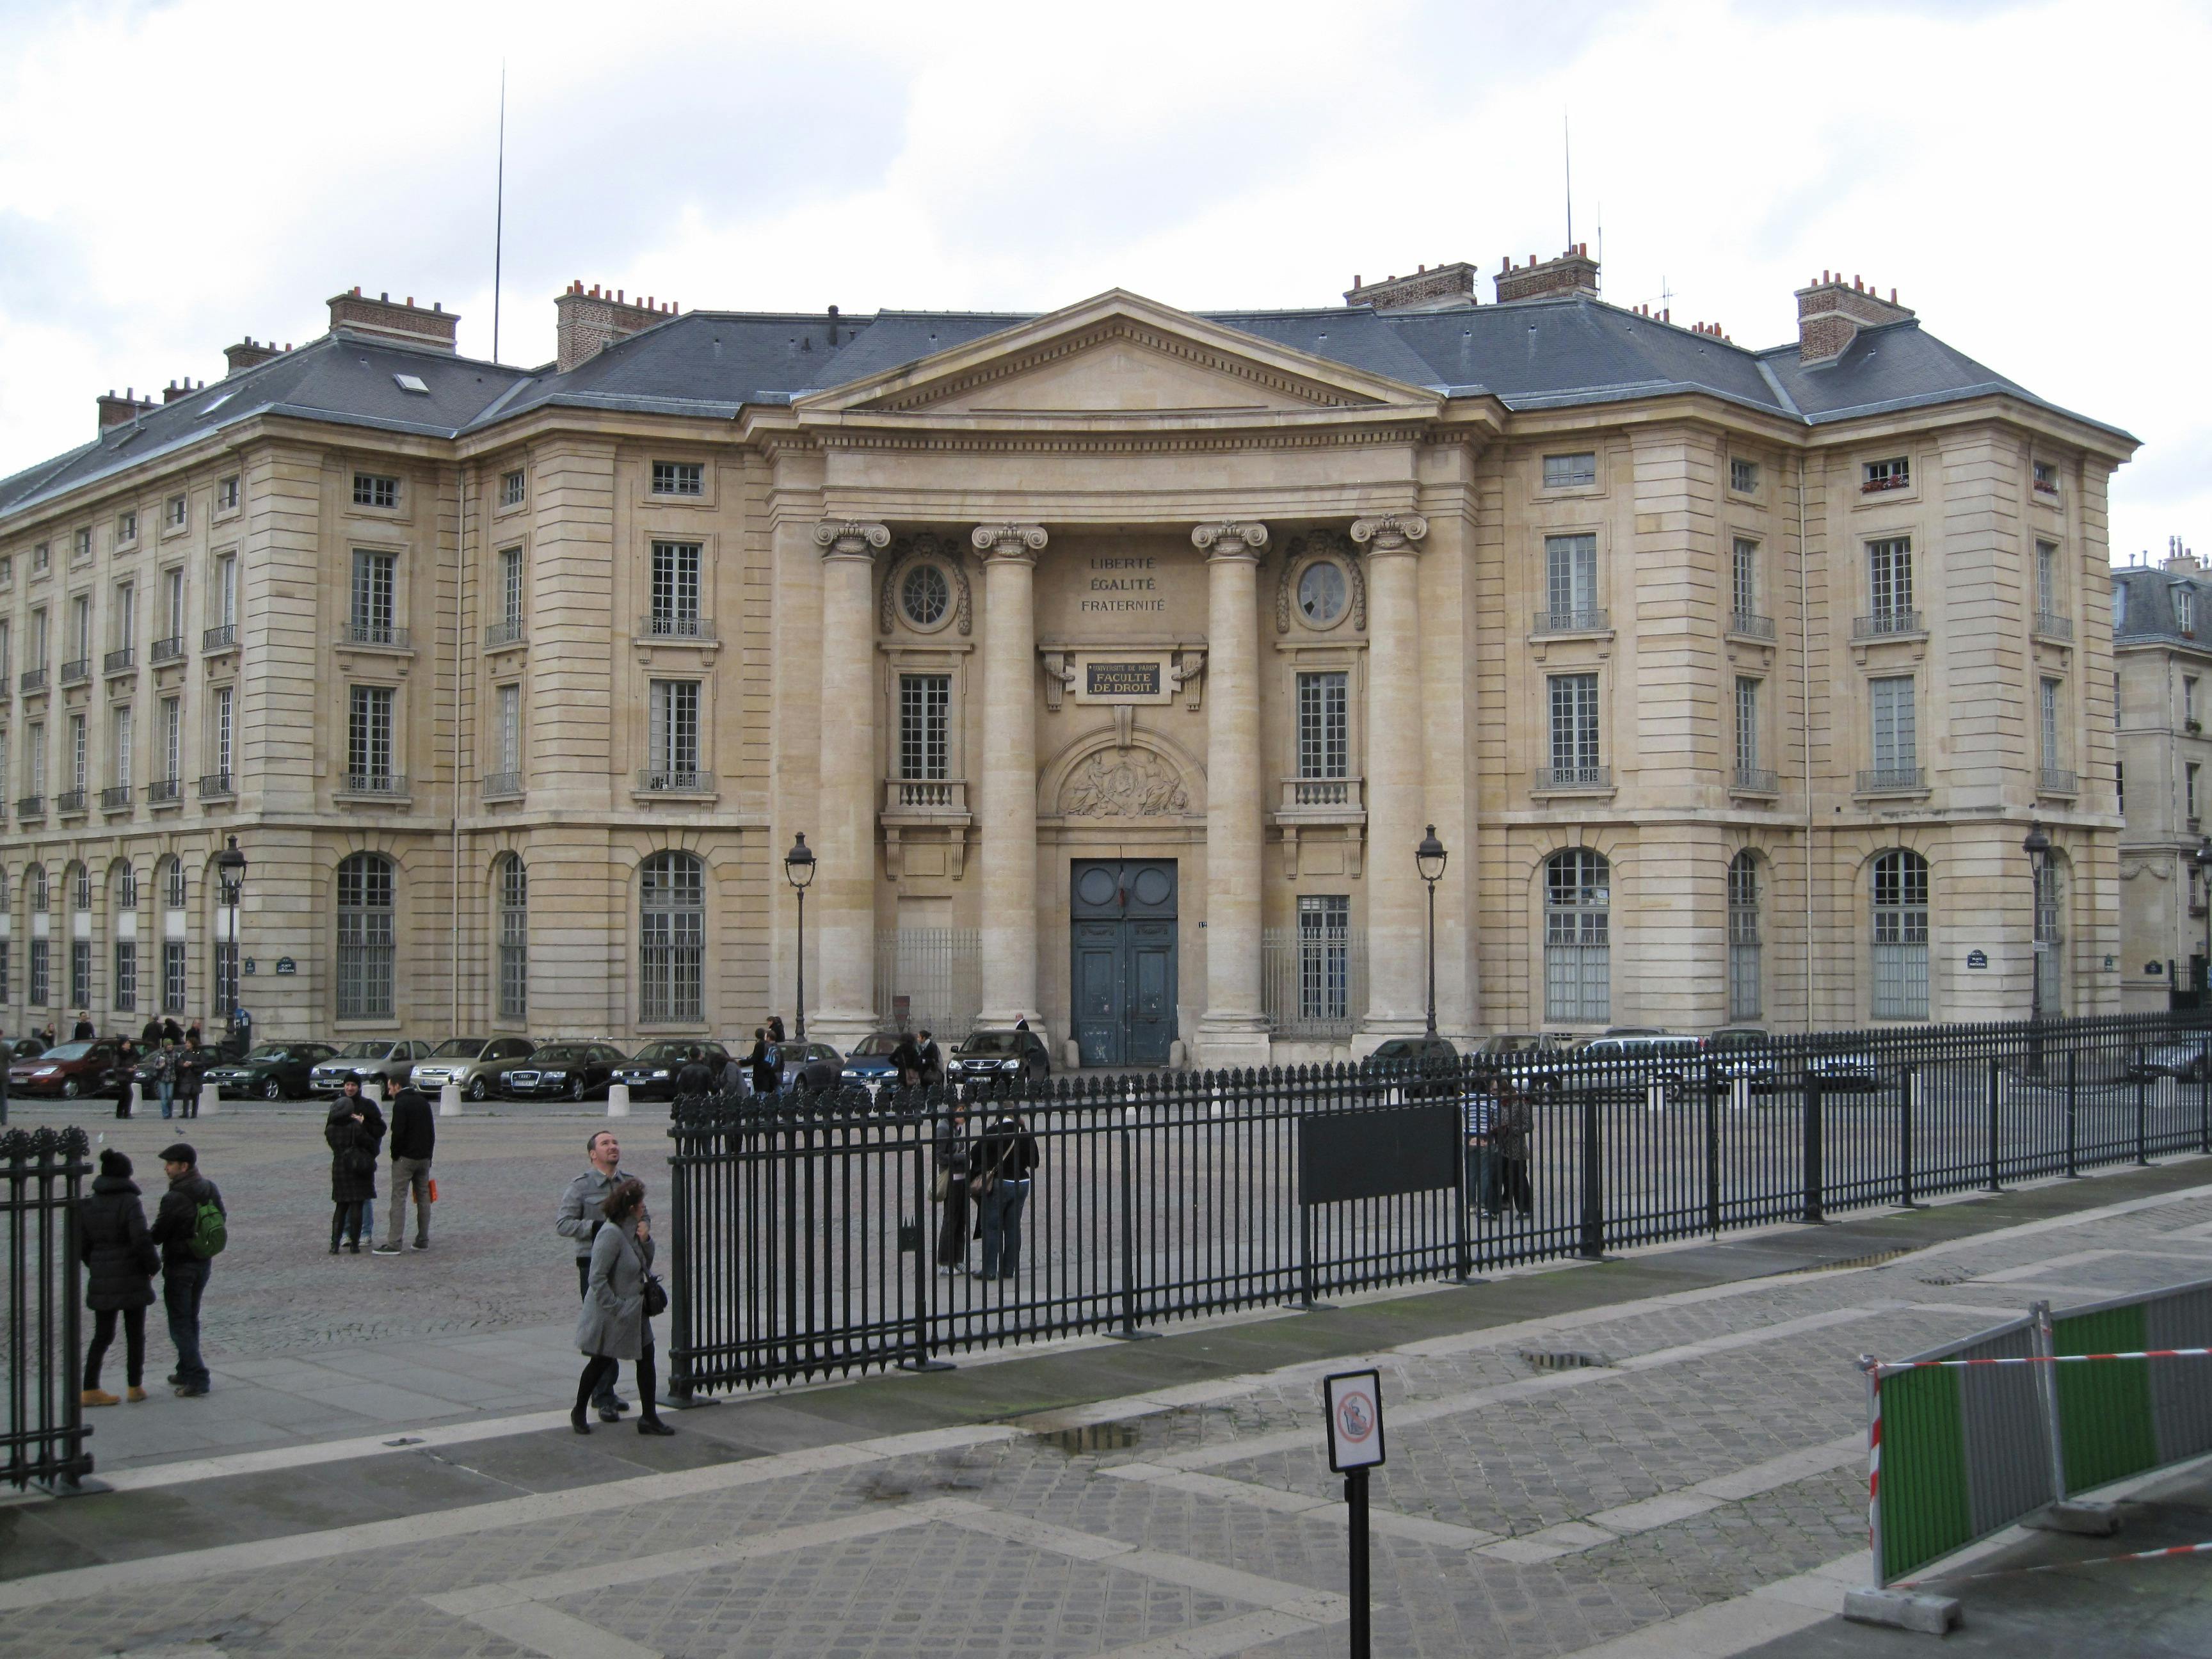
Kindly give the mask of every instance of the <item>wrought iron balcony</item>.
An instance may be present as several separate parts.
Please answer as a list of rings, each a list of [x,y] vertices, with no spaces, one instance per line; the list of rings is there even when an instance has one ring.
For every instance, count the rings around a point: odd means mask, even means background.
[[[2038,787],[2039,793],[2047,796],[2075,796],[2080,792],[2077,774],[2070,769],[2045,766],[2039,769]]]
[[[1778,776],[1774,769],[1739,767],[1735,769],[1733,788],[1737,793],[1772,794],[1778,793]]]
[[[1730,614],[1728,632],[1741,636],[1771,641],[1776,636],[1775,623],[1772,618],[1738,610]]]
[[[1555,765],[1536,768],[1532,787],[1535,793],[1607,790],[1613,787],[1609,765]]]
[[[112,675],[130,671],[136,666],[136,648],[127,646],[106,653],[103,672]]]
[[[1564,634],[1603,632],[1610,627],[1608,611],[1602,609],[1547,609],[1534,613],[1530,634],[1537,636]]]
[[[699,769],[647,769],[639,771],[636,787],[640,792],[700,794],[714,793],[714,781],[712,775]]]
[[[1923,791],[1927,787],[1924,769],[1916,767],[1865,769],[1856,774],[1856,793],[1862,794],[1912,793]]]
[[[149,805],[155,806],[179,804],[182,799],[183,781],[179,777],[151,781],[145,787]]]
[[[494,623],[487,625],[484,633],[484,647],[488,649],[512,647],[526,643],[526,623],[520,617]]]
[[[19,798],[16,803],[16,815],[19,820],[43,819],[46,813],[46,802],[42,795],[34,794]]]
[[[341,794],[380,797],[398,797],[407,794],[407,781],[403,775],[386,771],[349,772],[345,775]]]
[[[228,623],[206,629],[204,632],[202,649],[206,653],[215,653],[235,648],[237,642],[235,623]]]
[[[348,646],[400,650],[411,649],[409,629],[382,622],[356,622],[347,623],[338,643]]]
[[[183,659],[186,655],[185,637],[180,635],[166,637],[153,641],[149,648],[149,660],[155,665]]]
[[[60,683],[64,687],[89,681],[91,675],[90,659],[88,656],[65,661],[61,666]]]
[[[130,785],[105,786],[100,792],[100,806],[102,811],[111,812],[128,810],[132,806],[135,792]]]
[[[43,667],[26,671],[21,675],[19,683],[21,690],[27,695],[45,692],[48,687],[48,671]]]
[[[88,810],[88,791],[81,787],[59,793],[55,800],[56,811],[62,815],[82,814]]]
[[[638,638],[661,641],[711,642],[717,638],[714,623],[709,619],[696,616],[656,614],[647,617],[639,625]]]
[[[2074,637],[2074,629],[2070,618],[2055,612],[2039,610],[2035,616],[2033,630],[2038,635],[2055,641],[2070,642]]]
[[[1856,617],[1853,627],[1853,639],[1858,641],[1917,635],[1925,632],[1923,615],[1915,610],[1891,610]]]
[[[482,779],[481,792],[484,799],[520,798],[526,793],[524,775],[517,770],[485,774]]]
[[[233,799],[235,793],[233,775],[227,771],[202,775],[198,787],[200,798],[204,800]]]

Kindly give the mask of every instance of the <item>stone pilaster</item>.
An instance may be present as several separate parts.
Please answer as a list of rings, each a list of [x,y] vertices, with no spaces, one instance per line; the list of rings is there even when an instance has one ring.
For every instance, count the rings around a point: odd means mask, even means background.
[[[1363,1054],[1391,1036],[1417,1034],[1425,1028],[1425,893],[1413,854],[1425,835],[1419,544],[1428,534],[1428,522],[1418,514],[1402,514],[1355,520],[1349,530],[1353,541],[1368,548],[1369,631],[1367,910],[1369,1006],[1353,1049]]]
[[[982,1024],[1009,1024],[1024,1017],[1042,1034],[1037,987],[1036,657],[1033,593],[1035,555],[1048,544],[1045,528],[1038,525],[1000,524],[978,526],[971,538],[985,564],[984,635],[984,732],[980,807],[982,916]]]
[[[1269,534],[1263,523],[1203,523],[1192,530],[1192,542],[1207,556],[1209,604],[1207,675],[1206,1005],[1199,1022],[1199,1060],[1208,1069],[1266,1065],[1269,1057],[1269,1037],[1261,1007],[1263,829],[1255,565]]]
[[[837,520],[817,525],[812,539],[823,550],[821,706],[826,715],[821,735],[817,878],[811,891],[820,931],[818,1006],[810,1018],[810,1035],[845,1048],[876,1025],[873,996],[876,811],[878,782],[874,673],[873,555],[890,543],[890,531],[881,524]]]

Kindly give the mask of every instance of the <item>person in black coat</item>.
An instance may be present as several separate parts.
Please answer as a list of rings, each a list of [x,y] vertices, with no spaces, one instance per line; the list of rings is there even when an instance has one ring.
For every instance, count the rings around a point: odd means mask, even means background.
[[[116,1060],[115,1085],[116,1118],[127,1119],[131,1116],[131,1098],[136,1071],[143,1057],[127,1034],[118,1042]]]
[[[96,1040],[96,1029],[87,1012],[81,1011],[73,1028],[71,1041],[82,1042]]]
[[[969,1183],[971,1198],[979,1213],[979,1231],[982,1246],[982,1267],[974,1276],[986,1279],[1012,1279],[1018,1268],[1022,1217],[1038,1161],[1036,1143],[1021,1117],[1007,1111],[986,1127],[974,1151]]]
[[[175,1101],[179,1116],[186,1118],[198,1117],[202,1075],[207,1066],[207,1055],[199,1041],[198,1029],[196,1024],[187,1032],[184,1046],[178,1053],[178,1066],[175,1087]]]
[[[690,1048],[686,1063],[678,1072],[675,1079],[674,1092],[678,1097],[711,1095],[714,1092],[716,1081],[714,1067],[706,1060],[704,1048],[696,1045]]]
[[[331,1170],[333,1208],[329,1253],[338,1253],[342,1237],[349,1251],[358,1255],[362,1232],[371,1224],[371,1212],[376,1195],[376,1168],[385,1125],[379,1111],[373,1127],[368,1115],[375,1104],[361,1097],[357,1080],[349,1078],[326,1118],[325,1138],[332,1154]]]
[[[775,1092],[780,1082],[779,1069],[767,1041],[764,1028],[757,1028],[753,1044],[746,1057],[745,1062],[750,1071],[752,1091],[757,1095],[769,1095]]]
[[[150,1016],[139,1035],[139,1043],[143,1049],[149,1051],[157,1048],[162,1035],[161,1023],[158,1017]]]
[[[77,1200],[80,1255],[88,1272],[86,1305],[94,1315],[94,1330],[87,1348],[82,1379],[82,1405],[108,1407],[120,1401],[100,1388],[100,1372],[120,1318],[125,1334],[127,1395],[132,1402],[144,1401],[145,1310],[155,1302],[151,1279],[160,1266],[160,1256],[150,1237],[139,1189],[132,1180],[132,1164],[119,1150],[103,1149],[90,1193]]]
[[[942,1050],[929,1029],[924,1028],[919,1031],[920,1080],[923,1087],[933,1087],[944,1082],[944,1065]]]

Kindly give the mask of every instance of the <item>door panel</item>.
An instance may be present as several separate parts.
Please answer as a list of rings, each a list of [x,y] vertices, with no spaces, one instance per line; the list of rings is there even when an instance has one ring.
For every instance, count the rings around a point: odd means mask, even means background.
[[[1164,1064],[1176,1034],[1177,867],[1174,860],[1077,860],[1072,870],[1071,907],[1076,1033],[1083,1065]]]

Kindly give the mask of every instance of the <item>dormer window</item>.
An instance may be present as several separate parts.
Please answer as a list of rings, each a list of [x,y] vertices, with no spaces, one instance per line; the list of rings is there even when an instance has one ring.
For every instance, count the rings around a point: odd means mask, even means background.
[[[1593,452],[1544,456],[1544,487],[1548,489],[1584,487],[1595,484],[1596,478],[1595,456]]]
[[[1911,482],[1910,461],[1908,457],[1896,457],[1878,461],[1865,463],[1863,466],[1863,493],[1873,493],[1909,488]]]
[[[2177,627],[2184,635],[2194,635],[2194,618],[2193,592],[2188,586],[2181,586],[2172,589],[2174,613]]]
[[[2033,484],[2036,492],[2056,496],[2058,493],[2057,467],[2053,463],[2037,461],[2033,464]]]
[[[656,461],[652,464],[652,493],[657,495],[697,497],[703,495],[703,464]]]

